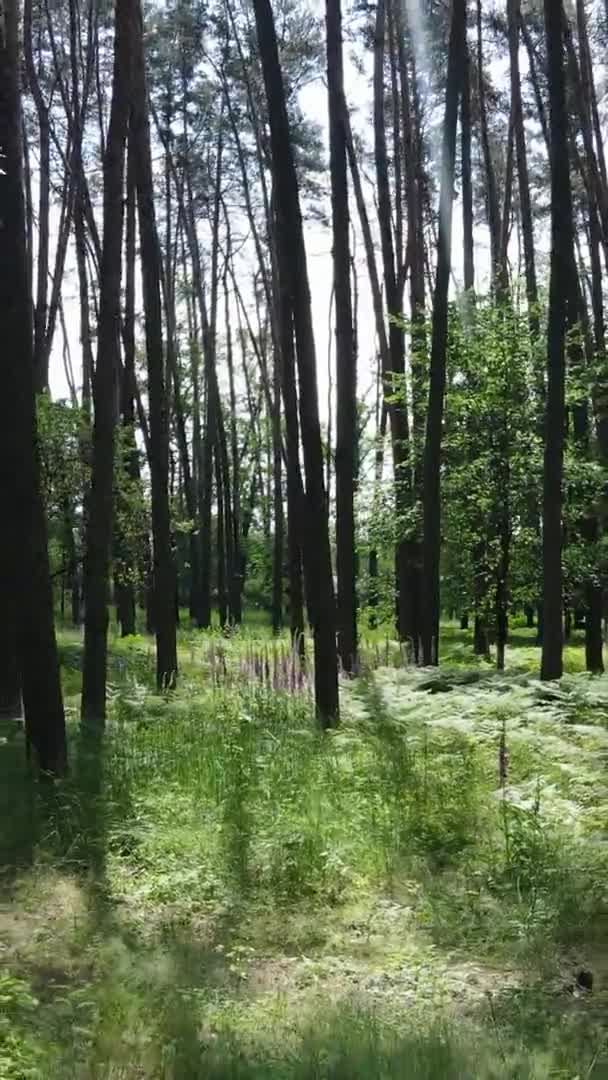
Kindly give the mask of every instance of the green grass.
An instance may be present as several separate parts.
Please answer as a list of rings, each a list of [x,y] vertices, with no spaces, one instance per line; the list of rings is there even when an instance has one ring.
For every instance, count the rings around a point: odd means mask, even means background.
[[[24,771],[22,733],[9,725],[0,736],[0,1078],[254,1078],[461,1077],[608,1077],[606,1006],[608,999],[608,785],[604,779],[608,746],[608,679],[580,675],[581,649],[571,646],[567,675],[558,687],[543,688],[533,675],[539,658],[528,631],[518,629],[502,676],[472,659],[466,633],[445,627],[445,662],[437,673],[382,666],[399,655],[387,636],[368,642],[368,674],[343,685],[341,729],[323,737],[315,728],[309,693],[273,689],[252,677],[253,657],[266,656],[272,669],[273,647],[266,633],[251,626],[236,635],[180,631],[180,690],[167,696],[153,694],[153,650],[148,639],[111,640],[109,725],[103,742],[82,744],[76,727],[82,644],[74,632],[61,632],[62,667],[70,725],[72,774],[52,791],[40,787]],[[576,974],[583,967],[594,972],[593,993],[577,989]]]

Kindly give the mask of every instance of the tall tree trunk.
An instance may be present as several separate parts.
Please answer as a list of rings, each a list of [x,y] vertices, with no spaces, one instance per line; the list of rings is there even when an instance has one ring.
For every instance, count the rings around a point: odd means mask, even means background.
[[[389,354],[380,283],[376,262],[373,238],[365,198],[363,191],[357,157],[353,140],[348,110],[344,102],[344,121],[346,145],[350,170],[355,198],[364,245],[373,305],[375,325],[382,372],[389,369]]]
[[[465,49],[463,75],[463,87],[461,107],[461,151],[464,263],[464,288],[468,296],[468,302],[471,303],[475,287],[473,190],[471,154],[471,66],[469,50],[465,34]]]
[[[275,352],[274,361],[274,394],[273,411],[271,419],[272,429],[273,516],[274,525],[273,534],[273,574],[272,597],[272,626],[274,634],[279,634],[283,621],[283,566],[284,544],[284,524],[282,478],[282,449],[280,395],[280,361]]]
[[[272,9],[269,0],[254,0],[257,35],[263,71],[269,113],[272,160],[279,226],[278,231],[281,273],[285,274],[291,297],[300,393],[299,408],[306,481],[307,536],[309,544],[310,587],[314,587],[315,702],[319,721],[323,727],[333,726],[339,719],[338,677],[336,647],[336,619],[328,520],[323,479],[323,458],[319,417],[315,349],[307,266],[297,178]]]
[[[124,451],[127,457],[125,471],[130,480],[137,484],[140,478],[139,461],[135,433],[135,296],[136,224],[135,153],[131,140],[128,149],[126,219],[125,278],[125,305],[123,327],[124,360],[121,383],[121,417]],[[136,633],[136,610],[134,580],[135,575],[134,552],[130,550],[127,538],[121,532],[118,522],[115,531],[115,542],[116,558],[114,570],[114,584],[118,617],[122,638]],[[124,496],[119,490],[115,495],[118,503]]]
[[[587,568],[583,584],[584,596],[585,652],[587,670],[595,674],[603,673],[602,609],[603,593],[602,582]],[[573,264],[570,280],[571,293],[568,298],[568,360],[575,377],[582,381],[585,377],[585,353],[581,337],[581,330],[585,319],[583,294],[578,278],[577,267]],[[579,397],[572,403],[572,430],[575,448],[581,461],[589,461],[590,449],[589,402]],[[576,526],[580,533],[580,537],[591,553],[588,562],[592,561],[599,535],[598,518],[593,505],[587,505]],[[592,362],[592,353],[587,358]]]
[[[332,246],[335,302],[337,396],[336,475],[337,621],[339,654],[343,669],[348,672],[355,670],[357,659],[357,617],[354,495],[357,471],[357,448],[358,436],[356,390],[357,373],[354,346],[350,275],[349,222],[346,142],[344,126],[345,105],[343,79],[342,40],[342,22],[340,0],[326,0],[328,98],[329,106],[331,194],[333,238]]]
[[[532,341],[537,342],[540,333],[533,224],[525,131],[523,117],[519,60],[519,28],[521,19],[520,0],[508,0],[508,27],[509,39],[511,96],[517,164],[519,199],[522,227],[524,254],[526,292]]]
[[[446,102],[443,136],[437,266],[433,309],[430,378],[424,462],[423,516],[424,533],[424,587],[423,664],[438,664],[440,605],[440,553],[441,537],[440,474],[443,410],[445,389],[448,322],[448,295],[451,264],[451,243],[455,158],[458,108],[462,90],[465,55],[466,13],[466,0],[454,0],[449,43]]]
[[[27,744],[34,749],[41,771],[60,776],[67,767],[65,725],[53,615],[53,601],[49,569],[46,524],[40,481],[35,404],[35,377],[32,324],[32,303],[26,246],[26,228],[23,184],[22,120],[20,94],[20,52],[18,44],[18,8],[15,0],[5,2],[0,34],[0,157],[4,165],[0,173],[0,331],[4,345],[3,385],[0,397],[0,486],[5,502],[5,520],[0,531],[0,596],[2,607],[1,669],[0,692],[17,696],[19,680],[22,686]]]
[[[292,647],[298,650],[303,660],[305,653],[304,601],[302,583],[302,555],[308,544],[305,533],[306,527],[306,517],[304,503],[304,495],[299,456],[299,427],[297,411],[293,325],[290,295],[285,275],[278,266],[277,278],[281,367],[280,371],[285,420],[286,442],[287,533],[289,586],[290,626]]]
[[[475,303],[474,221],[472,166],[471,156],[472,146],[471,107],[471,59],[465,32],[465,55],[463,75],[463,87],[461,107],[461,157],[462,179],[464,280],[466,312],[467,320],[473,318]],[[473,545],[471,554],[473,567],[473,602],[474,612],[473,647],[476,655],[487,655],[489,650],[486,620],[482,611],[486,589],[485,554],[485,543],[480,537]],[[477,514],[476,528],[480,534],[483,529],[483,522]]]
[[[388,368],[382,372],[389,413],[395,478],[395,499],[397,518],[404,520],[410,507],[411,499],[411,477],[409,443],[409,427],[406,402],[405,376],[404,334],[394,317],[401,315],[402,299],[401,276],[395,267],[395,254],[391,224],[392,216],[389,180],[389,170],[386,138],[384,68],[386,25],[386,0],[379,0],[376,10],[374,64],[374,141],[378,207],[387,312],[390,318]],[[396,543],[395,560],[397,603],[397,629],[401,640],[411,640],[416,650],[420,631],[414,623],[414,607],[411,594],[410,537],[400,537]]]
[[[135,16],[134,39],[131,61],[134,73],[132,128],[136,159],[136,179],[145,321],[150,423],[150,460],[154,562],[154,609],[156,644],[156,680],[158,689],[175,687],[177,675],[176,612],[175,607],[176,581],[171,536],[168,476],[168,409],[163,346],[160,248],[155,216],[148,101],[145,70],[141,4],[137,1]]]
[[[131,93],[131,54],[133,30],[132,0],[116,0],[113,86],[111,110],[104,157],[104,208],[103,241],[99,291],[98,349],[94,383],[94,421],[92,441],[92,468],[85,542],[84,590],[85,596],[85,630],[81,711],[83,722],[97,725],[105,722],[106,707],[107,637],[108,615],[107,607],[109,568],[113,510],[114,440],[116,413],[116,390],[119,365],[119,339],[124,163]]]
[[[228,619],[226,580],[226,543],[224,501],[225,497],[223,483],[223,479],[220,456],[216,449],[214,456],[216,483],[217,506],[216,519],[216,565],[217,599],[220,629],[227,625]]]
[[[482,0],[477,0],[477,63],[480,130],[486,181],[485,187],[486,193],[488,221],[491,245],[492,281],[495,286],[499,276],[500,234],[500,213],[496,175],[491,150],[488,126],[483,51],[482,16]]]
[[[34,355],[35,387],[37,394],[48,388],[48,368],[44,369],[43,362],[48,306],[49,250],[50,228],[50,125],[49,110],[42,93],[33,51],[32,0],[25,0],[23,14],[24,54],[28,85],[35,104],[39,136],[39,168],[38,237],[36,287],[34,310]]]
[[[229,382],[230,418],[230,445],[232,476],[232,539],[233,553],[232,574],[229,583],[229,604],[231,621],[239,625],[242,619],[242,584],[240,576],[241,556],[241,512],[240,489],[240,462],[237,431],[237,409],[234,372],[232,332],[230,316],[230,307],[226,272],[224,277],[226,342],[226,354]],[[276,408],[280,410],[280,403],[277,398]]]
[[[565,424],[565,358],[568,296],[571,292],[570,281],[574,266],[572,202],[567,132],[568,128],[565,85],[563,24],[560,4],[545,0],[544,5],[549,87],[551,147],[551,201],[552,237],[548,340],[548,372],[545,435],[543,502],[543,635],[541,678],[548,680],[560,678],[563,670],[562,661],[563,636],[562,623],[563,597],[562,545],[562,495]]]

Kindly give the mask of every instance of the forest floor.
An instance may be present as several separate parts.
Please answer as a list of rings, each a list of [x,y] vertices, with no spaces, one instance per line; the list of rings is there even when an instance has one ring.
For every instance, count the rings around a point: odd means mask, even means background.
[[[437,672],[398,667],[399,650],[379,634],[365,648],[368,673],[342,686],[342,725],[324,738],[315,730],[307,686],[294,687],[286,649],[255,629],[232,636],[180,632],[180,688],[175,694],[153,695],[153,645],[144,637],[112,642],[110,716],[103,740],[81,742],[77,728],[81,641],[73,631],[60,632],[62,663],[71,742],[71,774],[53,791],[42,789],[25,774],[22,732],[8,723],[0,733],[0,1080],[254,1078],[261,1080],[420,1078],[608,1078],[608,679],[585,676],[580,642],[566,650],[567,674],[559,685],[542,686],[536,677],[539,656],[528,631],[516,630],[503,675],[474,660],[466,635],[446,627],[443,665]]]

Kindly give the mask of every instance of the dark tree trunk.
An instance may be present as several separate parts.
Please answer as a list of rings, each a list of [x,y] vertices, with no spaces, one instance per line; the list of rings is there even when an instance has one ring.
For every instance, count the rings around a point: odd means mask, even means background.
[[[48,306],[50,215],[50,125],[49,110],[42,94],[33,52],[32,0],[25,0],[23,16],[25,66],[29,88],[35,104],[39,135],[39,180],[37,270],[36,279],[36,294],[34,304],[34,357],[35,389],[38,394],[48,388],[48,363],[45,370],[43,363]]]
[[[464,286],[466,294],[467,316],[472,317],[475,301],[474,224],[472,166],[471,155],[472,146],[471,117],[471,60],[465,32],[465,51],[463,75],[463,87],[461,107],[461,152],[463,219]],[[480,539],[473,546],[471,555],[473,565],[474,619],[473,645],[475,654],[487,656],[489,649],[486,621],[482,611],[486,589],[485,556],[485,542]],[[478,520],[477,527],[480,533],[483,528],[483,521]]]
[[[376,332],[381,362],[381,372],[389,369],[389,354],[380,283],[376,263],[373,238],[354,145],[346,103],[344,103],[344,118],[346,145],[353,187],[364,244],[373,305]]]
[[[286,438],[287,535],[289,583],[290,626],[292,646],[299,651],[302,659],[305,653],[304,600],[302,582],[302,548],[306,544],[304,496],[299,457],[299,427],[298,423],[292,312],[288,287],[279,268],[278,279],[279,325],[281,361],[281,383],[284,407]]]
[[[337,382],[337,427],[335,463],[336,481],[337,621],[339,654],[343,670],[351,672],[356,668],[357,648],[357,611],[355,561],[355,525],[354,500],[357,469],[357,448],[358,436],[356,390],[357,377],[350,281],[349,222],[346,142],[344,124],[345,109],[343,79],[342,40],[342,22],[340,0],[326,0],[328,99],[329,103],[330,159],[333,242],[332,248],[335,301],[336,364]]]
[[[125,307],[123,327],[124,361],[121,384],[121,417],[124,447],[127,457],[125,472],[136,484],[140,477],[138,454],[135,438],[135,412],[134,403],[135,365],[135,268],[136,246],[136,208],[134,147],[129,144],[127,169]],[[136,633],[136,610],[134,580],[135,575],[134,556],[118,524],[115,533],[115,560],[114,573],[117,614],[122,638]],[[124,496],[118,491],[117,501]]]
[[[593,673],[602,673],[604,669],[601,627],[603,593],[601,581],[588,569],[585,575],[584,588],[585,604],[584,615],[586,668]],[[585,357],[580,332],[584,317],[584,302],[575,263],[571,271],[570,283],[571,293],[568,298],[568,356],[570,367],[577,379],[585,380]],[[590,438],[589,405],[587,400],[579,398],[572,403],[572,428],[575,449],[581,461],[590,461]],[[587,505],[577,523],[577,529],[584,544],[588,546],[590,553],[587,562],[593,560],[599,535],[599,525],[597,515],[592,505]],[[577,628],[577,615],[575,611],[575,628]]]
[[[237,432],[237,411],[234,372],[232,336],[227,279],[226,275],[224,280],[225,298],[225,320],[227,341],[226,352],[229,382],[230,414],[230,444],[232,475],[232,513],[231,517],[233,538],[232,545],[232,573],[229,583],[229,604],[231,621],[239,625],[242,620],[242,584],[240,575],[241,559],[241,513],[240,490],[240,462]],[[277,398],[276,408],[280,409],[280,402]]]
[[[188,228],[190,251],[193,268],[193,282],[200,312],[204,358],[205,386],[205,426],[201,449],[201,459],[198,464],[199,474],[199,506],[202,553],[201,558],[201,591],[199,625],[204,628],[211,626],[211,530],[213,491],[213,446],[219,446],[220,403],[217,386],[216,363],[216,333],[218,278],[219,232],[221,168],[223,139],[222,126],[220,122],[217,143],[215,181],[215,194],[213,210],[211,262],[211,310],[208,314],[204,292],[199,249],[196,232],[192,194],[189,189]]]
[[[217,602],[220,628],[226,627],[228,620],[227,593],[226,588],[226,544],[223,478],[219,453],[214,453],[217,501],[216,528],[216,564]]]
[[[574,265],[572,201],[570,182],[564,61],[564,43],[561,4],[555,4],[554,0],[544,0],[550,104],[552,241],[548,339],[548,372],[545,438],[543,501],[543,636],[541,678],[549,680],[561,678],[563,637],[562,622],[563,596],[562,546],[562,495],[565,422],[565,358],[568,293]]]
[[[451,239],[458,102],[462,91],[466,27],[466,0],[454,0],[449,45],[445,116],[443,138],[437,269],[433,309],[430,378],[424,462],[423,517],[424,531],[424,591],[423,664],[438,664],[440,605],[440,590],[439,583],[441,534],[440,473],[443,409],[445,388],[448,323],[448,294],[451,263]]]
[[[336,620],[328,521],[323,476],[323,458],[319,417],[315,350],[307,266],[297,178],[272,9],[269,0],[254,0],[258,42],[262,64],[269,114],[273,175],[277,203],[279,258],[281,273],[285,275],[291,297],[300,393],[299,407],[306,480],[306,499],[309,576],[307,582],[314,590],[315,700],[320,723],[325,727],[334,725],[339,719],[338,677],[336,647]]]
[[[83,723],[104,724],[106,711],[107,635],[108,619],[107,602],[113,510],[114,432],[116,413],[116,390],[119,365],[119,339],[124,163],[131,93],[131,55],[133,28],[132,0],[116,0],[113,88],[111,110],[104,157],[104,210],[103,243],[99,291],[98,350],[93,391],[95,416],[93,430],[91,488],[87,503],[88,516],[85,541],[84,587],[85,597],[85,631],[81,712]]]
[[[572,611],[569,600],[566,596],[564,601],[563,616],[563,639],[565,643],[570,643],[572,634]]]
[[[510,65],[511,96],[517,164],[519,199],[522,227],[524,254],[526,289],[530,327],[533,343],[538,339],[540,328],[539,324],[538,295],[536,273],[533,223],[530,192],[526,141],[523,117],[519,60],[519,28],[521,19],[520,0],[508,0],[508,22]]]
[[[5,619],[0,630],[0,654],[2,658],[0,668],[0,719],[12,719],[20,717],[22,713],[21,684],[21,675],[17,652],[17,636],[14,623]],[[5,605],[9,592],[13,587],[11,582],[7,580],[6,570],[0,577],[0,595]],[[3,558],[6,554],[6,547],[2,544]],[[7,604],[4,611],[11,611]]]
[[[422,456],[426,405],[424,389],[428,363],[425,306],[425,280],[424,276],[425,246],[421,214],[423,177],[422,142],[417,126],[417,111],[418,91],[414,64],[412,64],[412,79],[409,74],[406,52],[407,35],[405,31],[403,4],[391,0],[394,21],[399,73],[404,162],[407,203],[407,241],[405,260],[400,272],[402,281],[409,270],[410,280],[411,348],[410,359],[411,379],[413,454],[415,497],[420,498],[422,481]],[[419,621],[419,537],[411,543],[411,583],[412,625],[417,628]]]
[[[153,636],[155,629],[154,600],[154,575],[153,568],[152,547],[148,531],[146,531],[143,544],[144,548],[143,567],[143,604],[145,612],[145,624],[147,633]]]
[[[381,404],[381,380],[378,376],[376,411],[376,441],[374,479],[373,509],[380,508],[380,496],[383,470],[384,466],[384,452],[387,422],[387,410],[383,401]],[[376,610],[379,600],[378,575],[378,551],[375,543],[370,547],[368,561],[369,589],[367,601],[370,609],[369,622],[370,628],[375,628],[377,624],[377,617]]]
[[[479,115],[481,140],[486,181],[485,190],[487,205],[488,224],[490,233],[492,272],[492,280],[495,287],[499,277],[500,245],[500,211],[495,169],[492,157],[488,128],[486,94],[483,52],[482,17],[482,0],[477,0],[477,60]]]
[[[374,141],[378,207],[387,312],[389,317],[402,315],[402,289],[400,275],[395,266],[395,254],[391,223],[392,219],[385,117],[384,61],[386,28],[386,0],[379,0],[376,11],[374,62]],[[409,440],[409,427],[405,395],[405,371],[404,336],[402,328],[391,318],[388,337],[388,369],[383,369],[383,378],[389,413],[395,478],[395,500],[397,515],[404,519],[410,507],[412,486]],[[401,641],[411,640],[416,651],[420,631],[415,624],[415,605],[412,590],[411,546],[409,537],[400,537],[396,543],[395,556],[397,630]]]
[[[201,451],[202,459],[199,466],[199,488],[201,535],[201,602],[199,624],[201,628],[211,627],[212,615],[211,590],[212,563],[211,556],[211,534],[213,487],[213,440],[216,423],[215,416],[215,401],[211,386],[208,345],[205,345],[206,396],[205,401],[205,420]]]
[[[274,635],[280,633],[283,621],[283,566],[284,544],[284,524],[282,478],[282,449],[280,395],[280,369],[279,358],[274,354],[274,394],[273,411],[271,420],[272,428],[273,516],[274,523],[273,538],[273,573],[272,596],[272,626]]]
[[[165,217],[166,225],[165,248],[165,269],[163,277],[163,294],[167,331],[167,383],[172,385],[176,436],[178,447],[186,514],[190,524],[188,535],[188,553],[190,569],[190,583],[188,605],[191,618],[195,618],[197,599],[200,595],[200,544],[196,526],[197,511],[195,486],[188,447],[186,420],[178,358],[175,286],[175,263],[172,228],[172,195],[171,170],[172,161],[169,143],[165,150]],[[165,130],[170,133],[173,116],[172,96],[169,88],[167,92],[167,102],[165,118]]]
[[[159,689],[175,686],[177,677],[176,615],[175,608],[176,581],[171,536],[168,478],[168,436],[167,393],[163,352],[160,249],[155,216],[148,102],[145,70],[141,5],[137,3],[135,15],[134,44],[130,60],[134,73],[132,131],[136,155],[136,179],[145,321],[150,423],[150,462],[154,556],[154,610],[156,645],[156,681]]]
[[[6,705],[15,705],[20,682],[22,687],[27,745],[34,749],[40,770],[57,776],[65,772],[67,765],[65,725],[53,616],[53,602],[48,559],[46,521],[41,491],[36,422],[32,314],[32,303],[26,246],[26,229],[23,182],[22,122],[20,92],[20,57],[18,43],[18,9],[15,0],[4,4],[0,41],[0,157],[4,165],[0,173],[0,330],[5,357],[0,408],[0,483],[6,514],[0,534],[0,600],[2,607],[2,625],[0,690]]]
[[[475,283],[474,250],[474,227],[473,194],[471,153],[471,80],[470,76],[471,66],[469,51],[465,32],[465,47],[463,77],[463,87],[461,107],[461,149],[464,261],[464,287],[470,299],[474,293]]]

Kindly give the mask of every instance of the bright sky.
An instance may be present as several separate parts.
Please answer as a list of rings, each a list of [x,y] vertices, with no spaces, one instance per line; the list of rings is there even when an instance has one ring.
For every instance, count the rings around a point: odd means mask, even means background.
[[[322,418],[327,421],[328,373],[328,345],[333,336],[329,323],[329,308],[332,286],[331,232],[315,220],[306,223],[306,240],[316,342],[320,406]],[[372,305],[363,245],[353,199],[351,213],[356,235],[356,259],[359,287],[359,391],[362,396],[373,386],[375,367],[375,336]],[[367,58],[367,72],[362,77],[349,58],[349,48],[345,45],[345,90],[350,107],[354,109],[353,126],[370,146],[372,141],[371,121],[372,99],[371,76],[371,52]],[[78,289],[74,258],[71,251],[68,263],[63,299],[72,361],[77,385],[80,381],[80,363]],[[305,114],[320,124],[327,147],[327,95],[324,79],[320,78],[306,87],[301,94],[301,104]],[[55,398],[68,397],[68,386],[64,371],[62,334],[58,325],[51,362],[51,391]],[[489,270],[489,241],[486,227],[477,225],[475,232],[477,286],[483,288],[487,282]],[[462,280],[462,209],[458,199],[454,208],[453,241],[453,281]],[[413,21],[420,69],[424,70],[426,51],[422,21],[417,14]],[[418,11],[419,0],[406,0],[410,16]],[[371,189],[369,193],[370,220],[374,226],[376,217]],[[504,72],[494,68],[491,75],[496,79],[504,78]],[[324,7],[318,0],[314,0],[313,6],[322,16]],[[436,160],[439,150],[434,146],[431,152]],[[434,166],[437,175],[439,165],[435,159]],[[330,208],[327,200],[327,216],[329,221]],[[381,265],[378,251],[378,265],[381,276]]]

